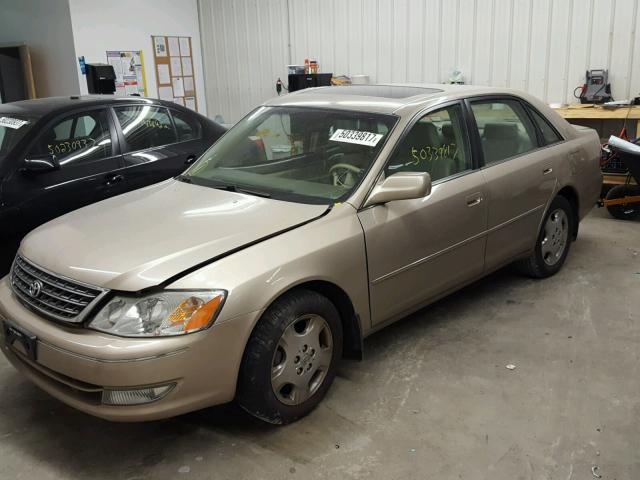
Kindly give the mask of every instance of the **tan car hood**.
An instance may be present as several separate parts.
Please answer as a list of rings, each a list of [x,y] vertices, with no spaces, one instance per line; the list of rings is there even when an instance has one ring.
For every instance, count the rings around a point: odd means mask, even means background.
[[[94,285],[112,289],[135,291],[160,284],[185,270],[268,236],[318,217],[326,211],[326,206],[291,203],[244,194],[231,192],[169,180],[165,182],[115,197],[72,212],[41,226],[29,234],[22,242],[20,251],[25,258],[56,274]]]

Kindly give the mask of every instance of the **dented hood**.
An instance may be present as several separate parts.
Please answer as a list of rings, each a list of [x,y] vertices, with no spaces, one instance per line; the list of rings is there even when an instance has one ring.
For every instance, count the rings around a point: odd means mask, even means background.
[[[19,252],[27,259],[53,273],[86,283],[111,289],[135,291],[160,284],[188,269],[287,229],[309,221],[323,214],[328,207],[321,205],[312,205],[287,202],[216,189],[171,180],[115,197],[77,210],[45,224],[30,233],[22,242]]]

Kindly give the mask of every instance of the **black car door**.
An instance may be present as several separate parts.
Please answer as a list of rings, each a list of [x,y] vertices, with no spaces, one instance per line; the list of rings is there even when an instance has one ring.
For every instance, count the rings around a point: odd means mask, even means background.
[[[168,108],[159,105],[137,104],[135,105],[118,106],[113,108],[123,148],[123,157],[126,169],[126,183],[129,190],[159,182],[179,174],[202,153],[203,148],[201,144],[202,128],[198,121],[184,114],[170,112]]]
[[[122,171],[123,161],[119,151],[115,125],[108,109],[104,107],[95,107],[91,109],[64,114],[49,122],[27,148],[25,158],[16,162],[16,168],[5,181],[3,187],[3,198],[5,205],[17,213],[10,225],[14,234],[19,237],[40,224],[73,210],[120,193],[126,188]],[[56,167],[48,171],[28,169],[26,159],[44,161]]]

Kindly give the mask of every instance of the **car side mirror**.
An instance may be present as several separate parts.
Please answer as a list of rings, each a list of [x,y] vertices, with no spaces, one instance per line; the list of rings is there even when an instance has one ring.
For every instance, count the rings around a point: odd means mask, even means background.
[[[48,172],[60,169],[60,164],[54,157],[50,156],[36,156],[34,157],[29,157],[24,160],[22,169],[23,171],[35,174]]]
[[[431,193],[431,178],[429,174],[424,172],[400,172],[391,175],[384,180],[381,184],[375,186],[364,206],[366,207],[374,205],[383,204],[391,201],[413,199],[423,198]]]

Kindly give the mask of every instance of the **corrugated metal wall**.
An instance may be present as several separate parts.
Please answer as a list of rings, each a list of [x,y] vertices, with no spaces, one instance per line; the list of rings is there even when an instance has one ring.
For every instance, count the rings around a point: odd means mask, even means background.
[[[467,83],[511,87],[526,90],[550,103],[573,102],[573,89],[583,82],[585,69],[608,68],[615,98],[622,99],[640,94],[640,0],[232,0],[200,0],[200,13],[209,113],[222,113],[226,121],[235,121],[257,104],[275,94],[274,85],[278,76],[285,80],[287,63],[303,63],[304,58],[317,59],[322,70],[336,74],[369,74],[373,82],[444,82],[456,68],[463,71]]]

